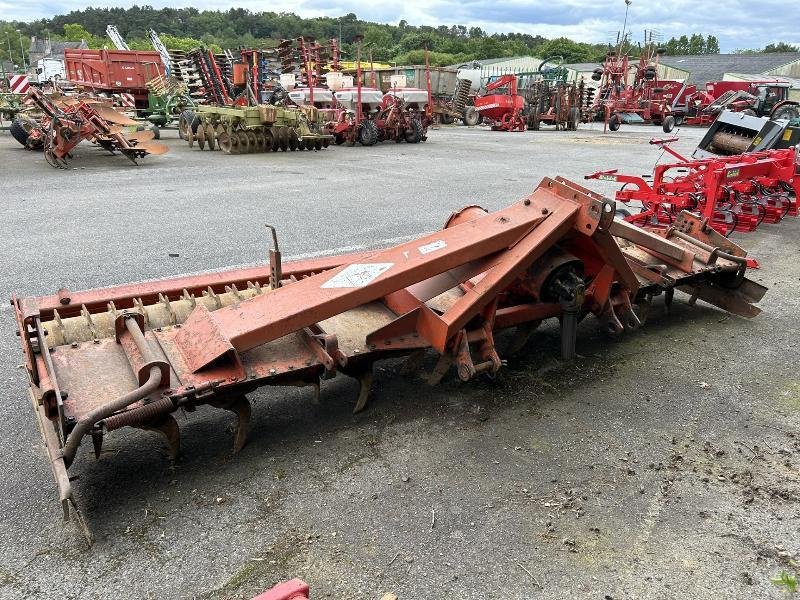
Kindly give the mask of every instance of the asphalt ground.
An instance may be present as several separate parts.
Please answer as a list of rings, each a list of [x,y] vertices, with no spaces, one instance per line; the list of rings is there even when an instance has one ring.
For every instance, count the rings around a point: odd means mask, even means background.
[[[763,265],[752,277],[770,288],[760,316],[748,322],[705,305],[677,302],[669,316],[657,302],[644,329],[617,342],[607,339],[591,318],[580,324],[577,361],[558,360],[558,328],[546,325],[495,381],[459,382],[451,377],[435,388],[403,375],[395,361],[379,367],[372,401],[365,413],[351,415],[357,385],[342,377],[324,383],[319,404],[306,388],[269,389],[253,395],[254,413],[250,442],[239,455],[231,455],[230,415],[208,408],[181,417],[183,454],[173,465],[155,434],[131,429],[109,437],[98,461],[84,443],[75,466],[73,487],[97,540],[88,550],[74,524],[63,524],[50,470],[25,390],[26,379],[9,304],[0,305],[0,456],[0,598],[248,598],[282,580],[300,576],[312,585],[312,598],[371,599],[393,590],[401,600],[502,598],[695,599],[788,597],[771,579],[793,567],[800,550],[797,340],[800,244],[796,218],[736,237]],[[63,286],[76,290],[264,262],[270,245],[264,222],[277,226],[285,259],[380,247],[441,227],[450,212],[470,203],[497,210],[531,192],[543,176],[561,175],[582,182],[583,174],[612,167],[635,174],[649,173],[662,154],[647,143],[660,129],[631,126],[611,135],[594,126],[571,132],[502,133],[459,127],[436,129],[423,145],[390,144],[309,152],[230,156],[190,148],[166,131],[169,154],[145,158],[138,167],[88,146],[78,146],[69,171],[55,170],[0,131],[0,296],[49,294]],[[685,128],[676,147],[690,153],[703,132]],[[611,194],[616,185],[591,181],[591,188]]]

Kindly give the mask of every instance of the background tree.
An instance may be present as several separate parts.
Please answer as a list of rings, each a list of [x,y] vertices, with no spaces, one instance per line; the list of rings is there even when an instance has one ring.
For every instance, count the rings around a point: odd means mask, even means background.
[[[32,35],[67,40],[86,39],[91,47],[113,46],[104,31],[109,23],[115,25],[132,48],[150,48],[147,29],[154,28],[170,48],[187,50],[200,44],[229,48],[274,46],[280,39],[290,39],[305,35],[312,36],[324,43],[329,39],[342,37],[342,58],[353,59],[355,48],[352,43],[356,36],[362,35],[378,62],[421,63],[421,53],[426,46],[430,50],[432,65],[457,64],[471,60],[530,55],[540,57],[563,56],[567,62],[598,62],[604,57],[608,46],[575,41],[565,38],[548,39],[524,33],[488,33],[479,27],[458,24],[437,26],[413,25],[404,20],[395,25],[362,21],[354,13],[333,17],[302,18],[293,13],[255,12],[242,8],[222,10],[199,10],[195,8],[155,8],[146,4],[126,8],[88,8],[28,23],[0,21],[0,59],[9,57],[4,32],[8,30],[10,39],[19,39],[18,28],[25,38]],[[669,55],[719,53],[719,41],[715,36],[693,33],[670,38],[665,46]],[[787,42],[775,42],[764,47],[764,52],[790,52],[798,49]],[[19,49],[12,43],[11,58],[21,65]],[[637,51],[634,45],[630,51],[635,56]],[[744,50],[740,52],[757,52],[761,50]]]

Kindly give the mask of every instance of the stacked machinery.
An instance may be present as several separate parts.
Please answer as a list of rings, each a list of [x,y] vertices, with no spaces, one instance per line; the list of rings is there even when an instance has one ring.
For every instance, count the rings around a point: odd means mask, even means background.
[[[556,129],[577,130],[581,120],[581,108],[585,92],[583,83],[568,82],[568,70],[563,67],[563,58],[558,57],[545,60],[541,63],[537,72],[537,77],[530,80],[530,85],[522,92],[527,104],[525,111],[527,127],[531,130],[539,130],[542,124],[554,125]]]

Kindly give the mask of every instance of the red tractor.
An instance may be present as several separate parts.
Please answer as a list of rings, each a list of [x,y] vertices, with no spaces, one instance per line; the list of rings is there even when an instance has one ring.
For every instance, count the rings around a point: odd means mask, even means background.
[[[490,123],[493,130],[506,131],[526,131],[526,120],[523,114],[525,106],[525,100],[518,92],[518,77],[512,74],[502,76],[486,85],[486,94],[476,97],[474,104],[481,117]],[[505,89],[505,93],[488,93],[497,91]]]
[[[695,86],[685,88],[693,93],[687,94],[683,103],[674,103],[669,109],[669,115],[664,118],[664,131],[670,131],[666,128],[670,122],[676,125],[685,125],[708,126],[715,121],[724,110],[740,112],[754,116],[790,120],[800,117],[800,103],[789,99],[790,83],[774,80],[763,81],[718,81],[706,83],[706,91],[697,90]]]

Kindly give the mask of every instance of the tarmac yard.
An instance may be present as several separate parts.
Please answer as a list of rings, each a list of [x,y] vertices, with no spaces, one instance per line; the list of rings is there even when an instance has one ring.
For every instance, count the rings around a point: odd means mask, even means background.
[[[800,378],[797,367],[800,302],[800,223],[790,216],[778,225],[762,225],[755,233],[733,235],[762,265],[749,277],[770,288],[755,319],[744,320],[678,294],[669,315],[658,298],[643,329],[619,340],[608,339],[591,317],[579,325],[577,360],[561,362],[557,323],[545,324],[495,379],[462,383],[451,373],[438,388],[401,373],[402,362],[380,364],[368,410],[352,415],[358,385],[344,376],[323,382],[319,403],[308,388],[266,388],[250,396],[254,410],[249,444],[234,457],[229,414],[209,407],[180,416],[182,453],[172,464],[158,435],[129,428],[109,435],[98,461],[85,441],[76,460],[75,494],[97,540],[89,549],[75,523],[64,524],[47,459],[25,389],[27,382],[9,303],[0,306],[0,404],[3,408],[0,473],[0,597],[247,599],[281,581],[299,576],[311,585],[312,598],[375,599],[390,591],[401,599],[652,599],[787,598],[791,594],[771,581],[800,562]],[[610,135],[596,125],[569,132],[503,133],[451,126],[431,131],[427,143],[231,156],[188,148],[172,130],[164,133],[170,153],[144,158],[139,166],[81,143],[67,172],[49,167],[41,154],[26,152],[5,132],[0,132],[0,296],[35,295],[105,286],[266,261],[270,241],[264,223],[277,227],[284,260],[386,246],[441,227],[451,211],[472,203],[497,210],[529,194],[543,177],[561,175],[580,183],[588,173],[613,167],[634,174],[649,173],[662,152],[647,143],[660,128],[628,126]],[[689,154],[704,131],[680,130],[676,149]],[[590,188],[612,195],[616,185],[592,180]]]

